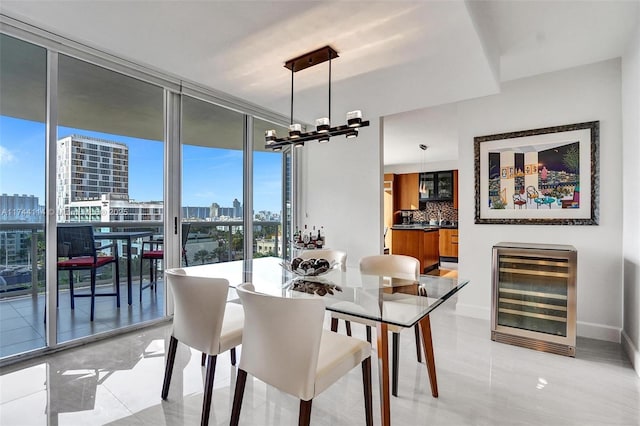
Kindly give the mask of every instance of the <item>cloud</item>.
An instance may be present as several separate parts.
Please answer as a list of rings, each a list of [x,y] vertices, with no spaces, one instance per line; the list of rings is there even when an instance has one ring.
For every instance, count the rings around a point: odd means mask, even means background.
[[[12,152],[2,146],[0,146],[0,165],[5,165],[13,162],[17,159],[16,158],[12,153]]]

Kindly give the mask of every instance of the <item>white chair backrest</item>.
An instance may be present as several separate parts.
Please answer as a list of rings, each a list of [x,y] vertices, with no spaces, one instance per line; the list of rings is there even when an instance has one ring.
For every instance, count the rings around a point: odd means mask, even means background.
[[[337,264],[341,271],[346,271],[346,263],[347,253],[343,251],[338,250],[326,249],[316,249],[312,250],[306,250],[301,252],[298,257],[305,259],[315,258],[316,259],[320,259],[320,258],[328,260],[330,262],[334,262]]]
[[[259,379],[285,392],[304,400],[308,400],[314,397],[314,386],[324,319],[325,307],[323,300],[302,298],[295,299],[276,297],[254,292],[253,284],[245,283],[236,288],[245,312],[245,322],[243,334],[242,352],[239,368]]]
[[[365,274],[380,275],[396,278],[405,279],[418,280],[420,276],[420,262],[415,258],[403,255],[376,255],[364,257],[360,261],[360,271]]]
[[[218,354],[220,347],[220,337],[224,316],[229,285],[227,279],[202,277],[186,275],[185,271],[179,268],[165,270],[167,282],[174,296],[174,314],[172,335],[181,342],[197,350],[213,355]]]

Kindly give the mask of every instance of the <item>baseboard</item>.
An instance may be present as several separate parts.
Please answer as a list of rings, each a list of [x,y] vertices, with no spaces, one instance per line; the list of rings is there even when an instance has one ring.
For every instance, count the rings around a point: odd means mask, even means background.
[[[621,337],[622,342],[621,343],[624,351],[627,355],[633,366],[638,376],[640,377],[640,351],[635,346],[630,338],[623,329],[621,333],[622,339]]]
[[[620,343],[621,328],[608,326],[599,324],[577,321],[577,336],[612,342],[616,343]]]
[[[617,343],[621,343],[621,330],[620,328],[585,322],[579,321],[577,323],[577,336],[612,342]],[[487,320],[491,320],[491,307],[467,304],[457,302],[455,312],[458,315]],[[640,361],[637,365],[640,366]]]
[[[458,302],[455,310],[458,315],[487,320],[491,319],[491,308],[475,305],[465,304]]]

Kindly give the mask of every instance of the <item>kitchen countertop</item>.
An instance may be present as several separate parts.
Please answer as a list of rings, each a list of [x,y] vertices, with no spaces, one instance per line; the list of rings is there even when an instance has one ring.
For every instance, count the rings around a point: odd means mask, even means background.
[[[458,229],[457,223],[456,225],[445,224],[441,225],[417,224],[396,224],[391,227],[392,230],[416,230],[431,231],[441,229]]]

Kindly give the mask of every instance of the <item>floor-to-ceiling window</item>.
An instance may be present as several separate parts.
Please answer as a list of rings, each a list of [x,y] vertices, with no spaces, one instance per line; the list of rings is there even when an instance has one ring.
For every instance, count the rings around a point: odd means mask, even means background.
[[[186,256],[190,265],[224,262],[245,259],[243,248],[244,241],[243,222],[246,213],[243,203],[243,157],[243,114],[185,95],[182,100],[182,221],[189,223],[189,239],[185,241]]]
[[[58,272],[58,343],[164,316],[163,285],[150,286],[142,291],[140,287],[159,280],[154,270],[162,267],[162,260],[140,261],[144,241],[162,235],[163,214],[164,138],[163,88],[89,63],[72,57],[60,54],[58,71],[58,120],[56,154],[56,216],[59,230],[86,225],[92,225],[96,246],[113,246],[100,251],[98,255],[117,257],[119,273],[120,307],[117,307],[117,296],[103,296],[117,293],[114,264],[96,269],[93,278],[91,269],[62,270]],[[91,321],[91,297],[83,297],[91,292],[91,285],[95,285],[94,313]],[[58,232],[58,245],[68,243]],[[105,233],[114,238],[105,238]]]
[[[269,256],[283,257],[287,244],[284,223],[286,212],[283,208],[283,179],[285,168],[285,154],[281,151],[275,151],[265,148],[265,141],[264,136],[266,130],[273,129],[280,135],[287,134],[287,129],[259,119],[253,119],[253,217],[254,221],[253,232],[253,258]]]
[[[18,24],[20,40],[4,33],[0,35],[0,312],[0,362],[13,362],[18,354],[61,344],[163,318],[166,314],[162,271],[166,266],[162,255],[155,262],[141,259],[145,250],[160,248],[171,254],[172,263],[179,249],[177,243],[164,248],[164,226],[175,213],[183,223],[182,265],[192,265],[239,260],[259,255],[257,239],[273,241],[266,254],[285,255],[291,216],[291,154],[264,151],[264,129],[277,127],[283,135],[287,130],[250,116],[256,114],[276,122],[287,120],[251,105],[242,113],[242,102],[229,105],[205,89],[191,90],[188,96],[180,93],[182,83],[175,78],[130,68],[129,63],[93,50],[29,32],[29,25]],[[94,278],[90,270],[59,270],[58,261],[64,260],[73,242],[59,239],[58,229],[89,226],[97,246],[112,245],[98,251],[99,258],[114,256],[118,261],[97,269]],[[91,298],[71,296],[72,282],[75,296],[90,293],[93,282],[97,293],[120,293],[120,308],[115,295],[96,297],[92,319]],[[180,189],[164,186],[170,173],[182,173]],[[245,134],[254,134],[253,151],[246,148]],[[255,237],[245,243],[245,228]],[[53,309],[45,308],[45,300],[51,301]],[[53,85],[47,93],[47,78]],[[45,289],[52,290],[47,299]]]
[[[45,243],[44,234],[45,212],[45,149],[46,79],[47,51],[43,48],[0,33],[0,343],[0,358],[43,347],[46,343],[44,316],[45,293],[44,276],[44,263]]]

